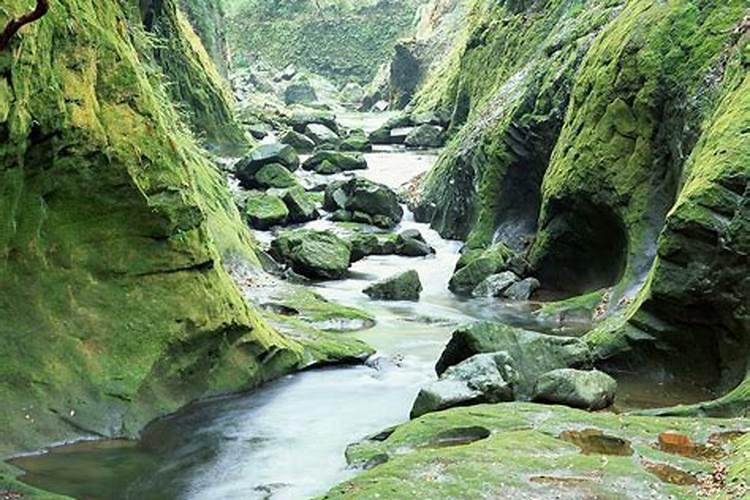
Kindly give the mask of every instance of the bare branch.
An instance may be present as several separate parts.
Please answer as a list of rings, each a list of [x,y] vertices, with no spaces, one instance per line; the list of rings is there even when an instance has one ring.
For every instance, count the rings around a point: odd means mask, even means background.
[[[41,18],[49,11],[49,0],[37,0],[36,8],[33,11],[12,20],[8,23],[0,36],[0,52],[4,51],[9,45],[10,41],[20,28]]]

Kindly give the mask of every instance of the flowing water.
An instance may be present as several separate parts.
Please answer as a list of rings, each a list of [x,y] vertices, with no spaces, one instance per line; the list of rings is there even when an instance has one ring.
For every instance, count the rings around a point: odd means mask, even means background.
[[[178,414],[151,424],[139,442],[116,441],[83,443],[51,450],[47,454],[16,459],[13,463],[27,472],[22,479],[30,484],[83,499],[251,499],[255,498],[300,499],[319,495],[356,472],[346,467],[344,455],[347,444],[406,420],[418,388],[435,377],[433,366],[455,325],[480,319],[492,319],[524,324],[528,320],[531,305],[458,299],[447,291],[447,282],[458,258],[461,243],[444,240],[425,224],[417,224],[408,212],[399,229],[418,228],[438,253],[434,257],[418,259],[395,256],[372,256],[353,265],[349,279],[315,284],[315,290],[332,300],[367,310],[378,320],[374,328],[354,334],[378,350],[377,359],[367,365],[313,370],[288,376],[250,394],[221,398],[193,405]],[[371,168],[358,174],[396,188],[428,169],[435,159],[435,153],[380,150],[366,156]],[[408,269],[418,270],[425,290],[419,303],[390,303],[371,301],[360,291],[372,281]],[[326,227],[330,223],[316,220],[310,227]],[[372,128],[374,121],[367,117],[364,126]]]

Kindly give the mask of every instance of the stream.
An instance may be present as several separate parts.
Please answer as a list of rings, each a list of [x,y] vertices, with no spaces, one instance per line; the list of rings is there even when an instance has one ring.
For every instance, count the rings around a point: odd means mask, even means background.
[[[12,463],[25,471],[23,482],[81,499],[198,499],[205,500],[271,498],[280,500],[309,498],[319,495],[357,472],[347,468],[344,453],[347,445],[390,426],[406,421],[413,401],[420,387],[435,377],[433,365],[457,324],[484,319],[528,324],[531,304],[456,298],[446,287],[459,255],[461,243],[443,239],[426,225],[416,223],[408,212],[396,231],[417,228],[438,253],[429,259],[374,255],[354,264],[347,280],[316,283],[315,290],[330,300],[367,310],[378,320],[375,328],[350,334],[366,341],[379,352],[367,365],[310,370],[285,377],[249,394],[220,398],[194,404],[175,415],[150,424],[139,442],[121,441],[85,442],[52,450],[44,454],[16,459]],[[396,188],[429,168],[435,160],[436,153],[381,149],[366,155],[370,168],[357,174]],[[372,301],[361,292],[370,282],[411,268],[418,271],[425,289],[418,303]],[[306,226],[325,229],[330,223],[321,219]],[[688,390],[676,396],[681,400],[699,398]]]

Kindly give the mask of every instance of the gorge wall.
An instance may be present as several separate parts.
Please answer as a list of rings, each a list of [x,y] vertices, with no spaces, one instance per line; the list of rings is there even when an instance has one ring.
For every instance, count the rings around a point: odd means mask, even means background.
[[[194,134],[225,140],[238,137],[218,75],[203,58],[206,52],[172,1],[57,0],[43,20],[24,27],[6,51],[0,53],[0,287],[0,401],[0,455],[36,449],[53,442],[87,436],[128,436],[138,432],[145,423],[200,397],[254,386],[297,365],[300,347],[277,334],[250,308],[221,265],[229,255],[257,264],[253,242],[230,197],[223,178],[198,147]],[[27,9],[28,2],[12,0],[0,9],[0,25]]]
[[[680,410],[714,415],[747,414],[749,406],[746,376],[750,351],[748,212],[750,168],[747,7],[743,2],[562,0],[476,1],[470,7],[467,26],[451,56],[432,75],[410,106],[413,114],[432,110],[451,117],[452,138],[435,167],[424,180],[417,213],[447,237],[466,238],[469,249],[482,249],[501,242],[527,257],[531,272],[547,289],[570,296],[608,287],[607,318],[588,338],[602,361],[621,368],[653,366],[711,381],[720,393],[737,388],[718,402]]]

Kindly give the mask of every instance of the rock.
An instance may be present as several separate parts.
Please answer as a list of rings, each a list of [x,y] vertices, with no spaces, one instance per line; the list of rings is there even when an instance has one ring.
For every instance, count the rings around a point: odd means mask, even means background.
[[[270,253],[275,259],[288,265],[297,273],[310,278],[337,279],[344,277],[350,264],[351,256],[349,245],[330,231],[316,231],[305,229],[293,230],[282,234],[272,242]]]
[[[340,99],[343,103],[347,104],[358,105],[364,99],[365,93],[364,89],[359,84],[354,82],[350,82],[343,87],[339,94]]]
[[[412,120],[415,125],[434,125],[439,126],[444,128],[448,124],[450,123],[450,116],[443,113],[432,111],[426,111],[428,112],[417,113],[412,115]]]
[[[283,200],[289,211],[288,222],[293,223],[299,223],[311,221],[319,217],[316,205],[310,196],[306,193],[302,187],[295,187],[287,190],[283,196]]]
[[[258,140],[261,140],[268,136],[271,130],[271,128],[268,124],[264,123],[254,123],[246,125],[245,127],[252,137]]]
[[[449,289],[454,293],[461,295],[470,295],[476,287],[489,276],[501,272],[506,264],[514,254],[511,250],[501,244],[497,244],[485,250],[471,250],[462,256],[457,265],[457,269],[454,273],[449,282]]]
[[[420,390],[411,410],[410,417],[413,419],[430,412],[438,411],[458,406],[464,406],[483,403],[494,403],[514,400],[513,386],[516,379],[516,373],[512,366],[512,361],[506,352],[478,354],[450,368],[442,374],[439,380],[428,385]]]
[[[359,233],[349,239],[352,256],[352,261],[355,262],[370,255],[391,255],[396,253],[396,239],[392,234],[381,235]],[[351,221],[351,213],[345,212],[350,215],[348,221]]]
[[[515,283],[519,282],[520,278],[516,274],[511,271],[506,271],[501,273],[491,275],[486,278],[471,292],[474,297],[500,297],[504,295],[503,292]]]
[[[259,192],[251,192],[246,199],[244,215],[252,228],[260,230],[266,230],[273,226],[282,224],[286,222],[289,212],[284,202],[277,196]]]
[[[386,278],[371,285],[362,291],[372,299],[381,300],[399,300],[418,301],[422,290],[421,282],[418,274],[415,270],[411,270]]]
[[[587,344],[578,338],[547,335],[512,327],[498,323],[488,322],[482,322],[456,330],[435,367],[438,374],[444,373],[447,369],[476,354],[506,351],[514,361],[513,365],[518,373],[518,380],[516,388],[516,398],[531,398],[537,379],[543,374],[553,370],[564,368],[590,368],[592,364],[592,356]]]
[[[306,108],[294,110],[286,123],[299,133],[304,133],[307,127],[312,124],[320,124],[325,126],[334,132],[338,131],[338,126],[336,122],[335,115],[329,111]]]
[[[293,172],[299,167],[300,161],[296,151],[288,145],[276,143],[261,145],[255,148],[247,155],[236,164],[235,169],[235,174],[240,183],[243,187],[250,188],[257,187],[255,176],[258,171],[263,167],[270,164],[279,164]]]
[[[372,111],[377,112],[383,112],[387,111],[390,107],[390,103],[388,101],[384,100],[379,100],[374,103],[372,107]]]
[[[318,99],[314,88],[306,78],[299,78],[290,83],[284,91],[284,100],[287,105],[300,104],[308,104],[316,102]]]
[[[540,286],[540,284],[538,280],[534,278],[528,278],[515,283],[508,287],[503,294],[506,297],[515,300],[528,300],[531,296]]]
[[[321,151],[316,153],[305,161],[302,166],[304,170],[310,170],[322,174],[330,174],[337,173],[344,171],[360,170],[367,169],[367,162],[362,154],[354,153],[348,153],[333,151]],[[324,166],[326,162],[330,165]]]
[[[284,133],[280,138],[280,142],[292,146],[296,150],[302,152],[311,152],[315,147],[315,143],[312,139],[292,129]]]
[[[389,144],[404,144],[408,136],[416,129],[413,127],[398,127],[390,130],[389,135]]]
[[[340,142],[339,147],[340,151],[365,152],[370,152],[374,149],[368,139],[365,135],[352,135],[345,138]]]
[[[408,147],[425,148],[440,147],[444,145],[445,139],[444,129],[441,126],[425,124],[417,127],[410,131],[403,141]]]
[[[533,394],[533,400],[537,402],[559,404],[594,411],[609,407],[614,401],[617,389],[617,382],[607,374],[597,370],[586,371],[571,369],[557,369],[549,372],[541,376],[537,381]]]
[[[401,114],[390,119],[379,128],[371,133],[369,137],[372,144],[402,144],[408,134],[413,128],[413,122],[409,116],[405,114]],[[394,129],[398,132],[393,133]]]
[[[421,257],[436,254],[435,249],[426,243],[422,235],[416,230],[406,230],[399,234],[396,241],[396,254],[411,257]]]
[[[278,76],[278,80],[288,81],[293,79],[298,73],[296,67],[292,64],[287,65]]]
[[[403,218],[403,210],[399,203],[399,199],[395,192],[386,186],[361,178],[354,178],[347,181],[333,182],[326,190],[324,200],[324,208],[332,212],[339,209],[343,209],[352,212],[354,220],[370,219],[373,224],[379,227],[388,228],[395,226]]]
[[[339,137],[333,130],[322,124],[313,123],[305,126],[305,135],[309,137],[317,146],[325,143],[336,143],[339,141]]]
[[[297,179],[287,168],[280,164],[273,163],[263,166],[255,175],[255,180],[257,185],[265,189],[272,188],[288,188],[300,185]]]

